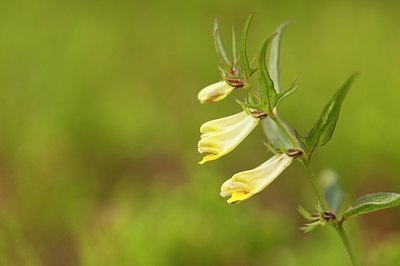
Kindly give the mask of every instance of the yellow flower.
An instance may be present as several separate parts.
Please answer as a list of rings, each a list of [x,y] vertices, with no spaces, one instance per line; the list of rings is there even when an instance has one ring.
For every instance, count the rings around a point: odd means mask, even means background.
[[[253,116],[243,111],[237,114],[222,118],[206,122],[201,126],[200,131],[202,134],[201,139],[198,143],[198,151],[201,153],[209,153],[198,163],[202,164],[208,161],[214,160],[230,152],[242,142],[258,124],[260,120],[259,118],[254,118]]]
[[[290,165],[294,158],[288,155],[283,153],[284,154],[277,154],[264,163],[254,169],[241,172],[237,173],[225,182],[223,184],[221,188],[221,193],[220,193],[222,197],[231,197],[226,201],[229,203],[233,203],[242,201],[249,198],[255,194],[259,192],[265,188],[271,183]]]
[[[232,86],[231,86],[227,83],[225,81],[221,81],[216,83],[215,83],[204,88],[199,92],[198,97],[199,100],[201,104],[205,104],[211,102],[217,102],[222,100],[228,95],[236,88]]]

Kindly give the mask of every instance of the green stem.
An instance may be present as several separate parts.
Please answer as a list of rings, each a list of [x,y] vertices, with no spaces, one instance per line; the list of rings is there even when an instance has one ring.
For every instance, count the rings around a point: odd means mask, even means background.
[[[349,260],[351,265],[354,266],[356,266],[357,265],[352,249],[348,238],[346,232],[345,232],[342,224],[338,224],[335,228],[340,237],[341,240],[344,246]]]
[[[322,190],[317,181],[317,177],[313,169],[310,164],[306,159],[302,158],[301,161],[307,170],[308,175],[309,179],[320,202],[324,210],[329,210],[329,206],[324,196],[323,195]],[[342,223],[338,222],[334,226],[339,235],[342,242],[345,248],[346,252],[347,255],[352,266],[356,266],[357,265],[354,257],[350,243],[346,234],[343,227]]]
[[[317,178],[317,177],[309,162],[302,158],[301,160],[300,160],[306,169],[307,171],[309,180],[317,196],[320,203],[321,203],[322,207],[324,210],[328,210],[330,209],[328,204],[327,203],[325,198],[323,195],[322,190],[318,183]]]
[[[300,160],[306,169],[307,171],[309,180],[316,194],[321,205],[324,210],[330,210],[329,206],[324,196],[321,188],[317,181],[317,177],[313,169],[310,164],[308,159],[303,157]],[[343,227],[342,223],[336,223],[334,226],[339,235],[342,242],[345,248],[347,255],[352,266],[356,266],[357,265],[354,257],[350,243],[346,234]],[[277,116],[269,117],[274,120],[274,121],[290,140],[294,148],[301,150],[301,148],[299,144],[292,134],[286,126]]]
[[[329,210],[329,207],[324,197],[321,189],[319,185],[318,184],[316,175],[308,161],[304,160],[306,159],[301,159],[301,161],[307,170],[309,179],[318,198],[324,210]],[[290,140],[293,146],[294,147],[300,150],[301,150],[301,148],[298,143],[297,141],[287,127],[281,121],[278,116],[276,116],[271,117],[271,118],[287,136]]]
[[[330,210],[329,206],[324,196],[321,188],[318,183],[316,174],[310,164],[308,158],[302,157],[300,160],[306,169],[307,171],[309,180],[316,194],[321,205],[324,210]],[[356,266],[357,265],[354,257],[350,243],[346,234],[343,227],[342,223],[338,222],[334,226],[339,235],[342,242],[345,248],[347,255],[352,266]],[[295,138],[286,126],[277,116],[269,117],[274,120],[274,121],[290,140],[294,148],[301,150],[301,148],[299,144]]]

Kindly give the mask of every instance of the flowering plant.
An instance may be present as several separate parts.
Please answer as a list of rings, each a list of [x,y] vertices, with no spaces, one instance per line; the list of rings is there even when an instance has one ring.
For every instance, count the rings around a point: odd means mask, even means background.
[[[248,59],[246,48],[247,44],[247,37],[252,16],[251,14],[245,23],[241,36],[239,52],[236,51],[236,38],[233,30],[233,56],[229,59],[220,36],[217,20],[214,27],[214,40],[219,62],[219,68],[221,75],[221,81],[206,87],[199,92],[198,97],[201,104],[219,102],[238,89],[247,91],[247,97],[243,100],[236,100],[241,107],[242,111],[236,114],[204,123],[200,128],[201,139],[198,143],[198,152],[205,154],[200,164],[217,159],[234,150],[251,132],[258,124],[262,124],[266,138],[266,146],[274,155],[264,163],[253,169],[237,173],[222,184],[220,195],[228,198],[227,203],[237,203],[248,199],[263,190],[281,174],[292,162],[296,160],[302,163],[307,171],[309,179],[318,198],[315,211],[311,213],[299,206],[298,210],[303,217],[310,222],[301,228],[307,233],[318,227],[329,225],[336,229],[343,243],[352,265],[357,265],[342,223],[353,217],[387,208],[400,205],[400,194],[396,193],[383,192],[364,195],[347,206],[343,200],[343,193],[335,179],[331,179],[322,189],[310,164],[311,157],[316,149],[328,143],[334,132],[339,116],[342,104],[357,74],[352,75],[338,90],[323,110],[319,118],[306,136],[301,135],[287,125],[279,116],[278,109],[280,102],[292,94],[297,88],[296,80],[287,90],[282,91],[280,86],[279,63],[280,45],[282,34],[288,22],[282,24],[263,42],[255,67]]]

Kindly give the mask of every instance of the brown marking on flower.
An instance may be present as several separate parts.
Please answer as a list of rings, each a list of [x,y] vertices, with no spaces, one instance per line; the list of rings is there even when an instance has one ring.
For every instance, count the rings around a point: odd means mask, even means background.
[[[250,112],[253,117],[261,120],[268,116],[268,114],[259,110],[254,110],[250,111]]]

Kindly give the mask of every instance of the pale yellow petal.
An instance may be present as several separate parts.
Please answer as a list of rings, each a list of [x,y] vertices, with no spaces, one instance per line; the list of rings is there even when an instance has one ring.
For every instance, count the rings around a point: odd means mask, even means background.
[[[222,118],[206,122],[201,126],[200,130],[202,134],[201,139],[198,143],[198,151],[201,153],[209,153],[203,159],[200,164],[217,159],[233,150],[236,147],[245,139],[258,124],[260,120],[248,114],[243,111],[237,114]]]
[[[285,154],[277,154],[267,161],[259,166],[253,169],[237,173],[231,178],[224,182],[221,188],[221,196],[225,197],[229,196],[233,197],[228,201],[233,202],[240,201],[246,199],[259,192],[265,188],[271,183],[290,165],[294,158]]]
[[[201,104],[205,104],[211,102],[217,102],[222,100],[234,90],[236,88],[231,86],[224,81],[220,81],[220,82],[215,83],[204,88],[199,92],[198,97],[199,100]]]

